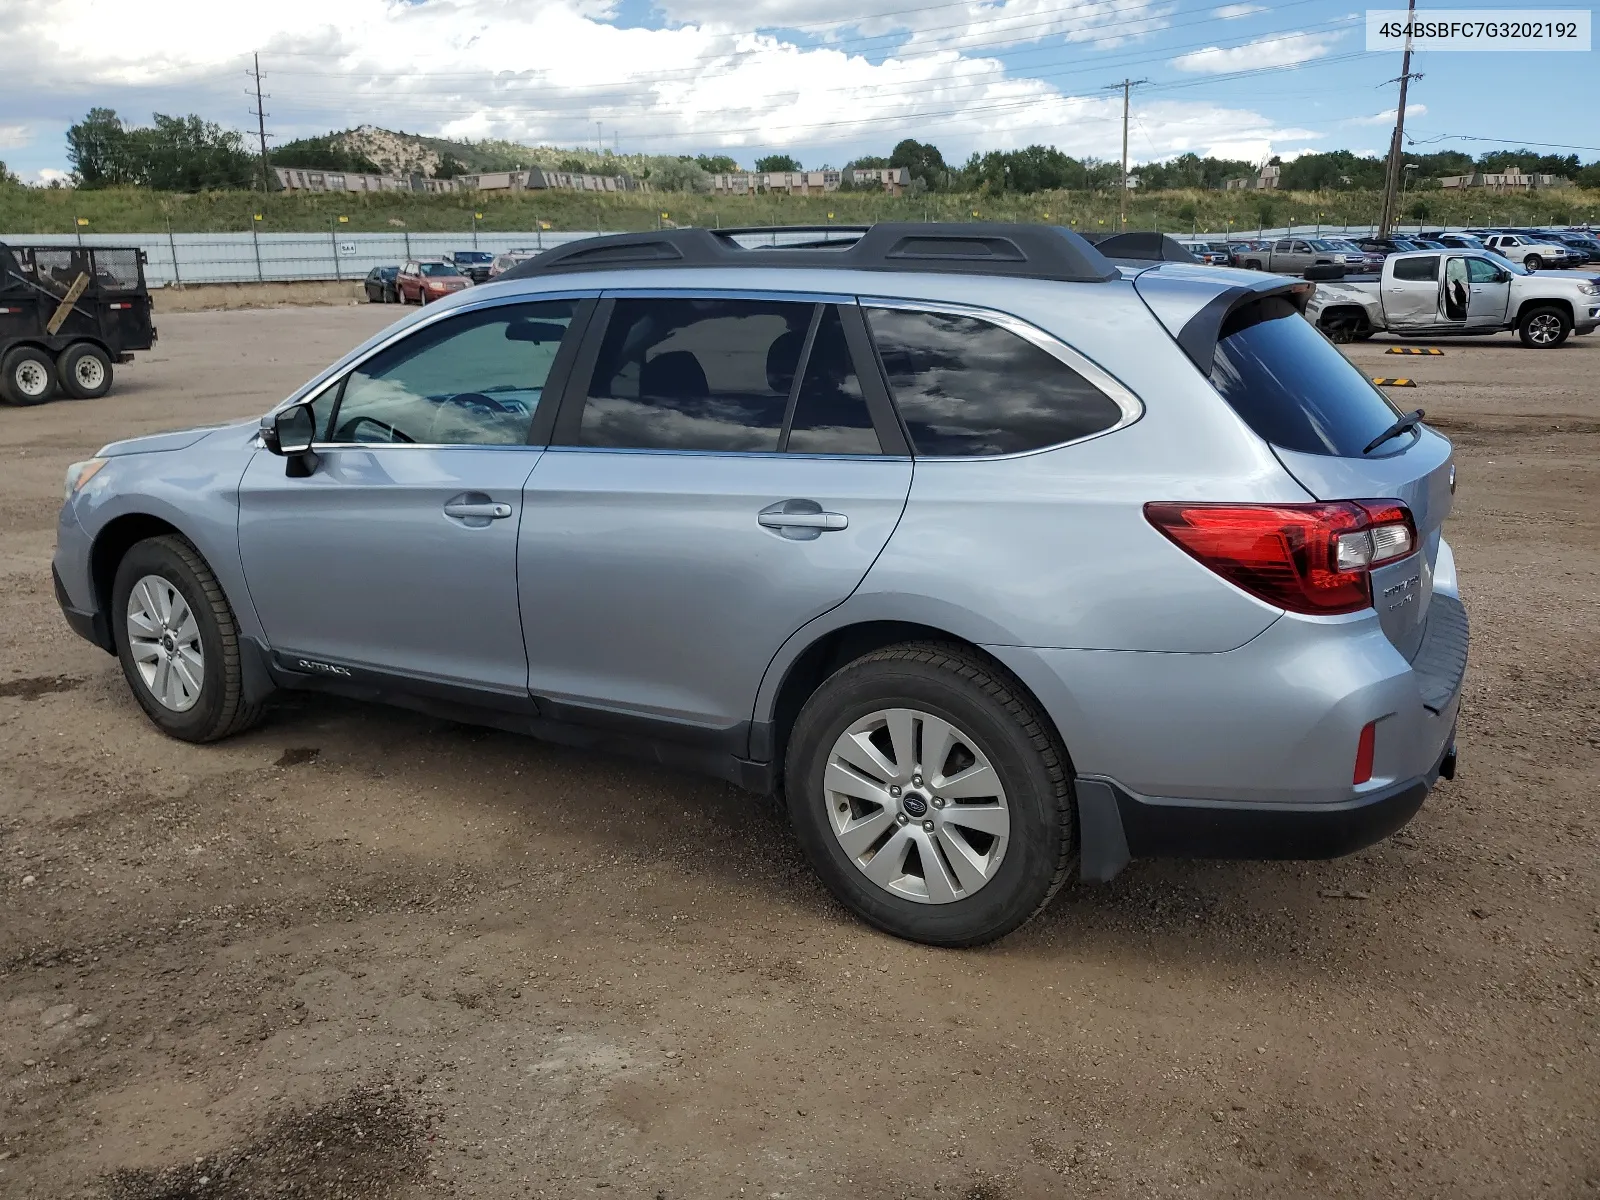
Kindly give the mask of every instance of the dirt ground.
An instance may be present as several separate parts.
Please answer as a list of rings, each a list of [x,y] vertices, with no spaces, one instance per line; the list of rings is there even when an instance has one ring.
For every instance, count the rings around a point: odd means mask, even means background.
[[[1446,344],[1440,358],[1384,356],[1381,342],[1352,349],[1362,367],[1422,381],[1404,394],[1458,442],[1461,486],[1450,529],[1475,634],[1460,740],[1461,770],[1398,836],[1342,861],[1308,864],[1136,862],[1112,886],[1069,886],[1041,918],[995,947],[940,952],[879,936],[830,902],[773,806],[713,781],[378,708],[300,696],[247,736],[203,749],[159,737],[131,700],[113,660],[70,634],[55,608],[48,568],[63,468],[112,438],[257,413],[396,312],[349,307],[165,315],[158,349],[122,371],[109,399],[0,411],[0,1195],[7,1197],[523,1196],[734,1197],[1600,1197],[1600,513],[1600,335],[1536,353],[1506,337]]]

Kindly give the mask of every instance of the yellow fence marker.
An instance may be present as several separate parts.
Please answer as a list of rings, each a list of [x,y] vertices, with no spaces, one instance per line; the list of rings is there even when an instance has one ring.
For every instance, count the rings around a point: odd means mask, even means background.
[[[75,306],[76,301],[82,296],[89,284],[89,277],[87,273],[80,273],[73,283],[46,325],[46,331],[48,335],[54,336]]]
[[[1442,356],[1444,351],[1437,348],[1389,347],[1385,352],[1389,354],[1406,355],[1417,355]]]
[[[1372,377],[1372,382],[1378,386],[1391,387],[1417,387],[1416,382],[1411,378]]]

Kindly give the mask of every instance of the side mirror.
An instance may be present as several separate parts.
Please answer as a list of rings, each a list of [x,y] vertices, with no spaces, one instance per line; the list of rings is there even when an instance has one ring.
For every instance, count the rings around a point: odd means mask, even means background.
[[[260,434],[264,446],[272,453],[288,459],[285,475],[296,478],[309,476],[317,467],[319,460],[311,448],[316,433],[316,419],[310,402],[290,406],[263,418]]]
[[[269,424],[263,427],[263,440],[269,450],[284,457],[307,453],[310,449],[315,436],[315,418],[310,404],[297,404],[273,413]]]

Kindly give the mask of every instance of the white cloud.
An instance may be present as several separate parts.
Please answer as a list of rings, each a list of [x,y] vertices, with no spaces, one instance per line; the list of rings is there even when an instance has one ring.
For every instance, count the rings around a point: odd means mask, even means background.
[[[67,172],[52,168],[44,168],[28,173],[22,176],[24,183],[34,186],[48,186],[53,183],[65,184],[70,182],[70,176]]]
[[[199,114],[239,129],[247,126],[244,70],[257,49],[267,75],[269,131],[276,140],[368,123],[393,129],[563,145],[593,144],[598,120],[606,143],[630,152],[673,153],[725,150],[748,162],[753,149],[786,148],[810,164],[886,147],[907,136],[933,141],[955,162],[974,149],[1052,143],[1074,155],[1112,158],[1120,153],[1120,96],[1068,96],[1046,81],[1011,74],[1003,62],[973,48],[1049,37],[1096,42],[1130,37],[1165,21],[1171,7],[1145,0],[1008,0],[905,12],[905,0],[754,0],[737,10],[740,27],[783,28],[806,22],[805,38],[730,28],[726,0],[666,0],[669,18],[693,22],[660,29],[618,27],[609,0],[457,0],[284,0],[249,8],[198,0],[148,0],[110,5],[97,0],[0,0],[8,15],[8,36],[0,39],[0,111],[25,113],[24,102],[49,97],[52,125],[103,103],[138,121],[153,111]],[[1140,159],[1243,143],[1269,154],[1274,144],[1316,135],[1279,126],[1254,111],[1185,100],[1136,105],[1148,131],[1132,151]],[[863,44],[873,22],[890,37]]]
[[[1236,3],[1225,5],[1214,10],[1212,15],[1223,20],[1234,20],[1267,11],[1266,6],[1250,3]]]
[[[0,148],[22,147],[30,144],[32,140],[32,132],[29,126],[21,124],[0,124]]]
[[[1392,125],[1396,116],[1396,109],[1392,108],[1368,117],[1353,118],[1346,123],[1361,125]],[[1425,104],[1414,103],[1406,105],[1406,114],[1408,118],[1426,114],[1428,110]]]
[[[1265,67],[1285,66],[1324,57],[1344,34],[1296,32],[1257,40],[1241,46],[1228,48],[1210,47],[1184,54],[1172,60],[1174,66],[1185,71],[1208,74],[1218,74]]]

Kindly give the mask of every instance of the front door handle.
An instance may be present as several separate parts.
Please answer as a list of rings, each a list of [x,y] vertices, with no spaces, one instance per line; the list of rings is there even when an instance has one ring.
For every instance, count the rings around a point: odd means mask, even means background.
[[[465,518],[502,519],[511,516],[513,510],[509,504],[501,503],[450,503],[445,505],[444,511],[447,516]]]
[[[760,524],[792,540],[813,540],[823,532],[843,530],[849,526],[848,517],[843,514],[823,511],[821,505],[811,500],[794,499],[776,503],[761,510],[756,518]]]
[[[444,504],[443,511],[446,516],[460,521],[469,528],[481,528],[490,525],[493,521],[510,517],[513,512],[511,504],[494,501],[484,493],[471,492],[455,495]]]

